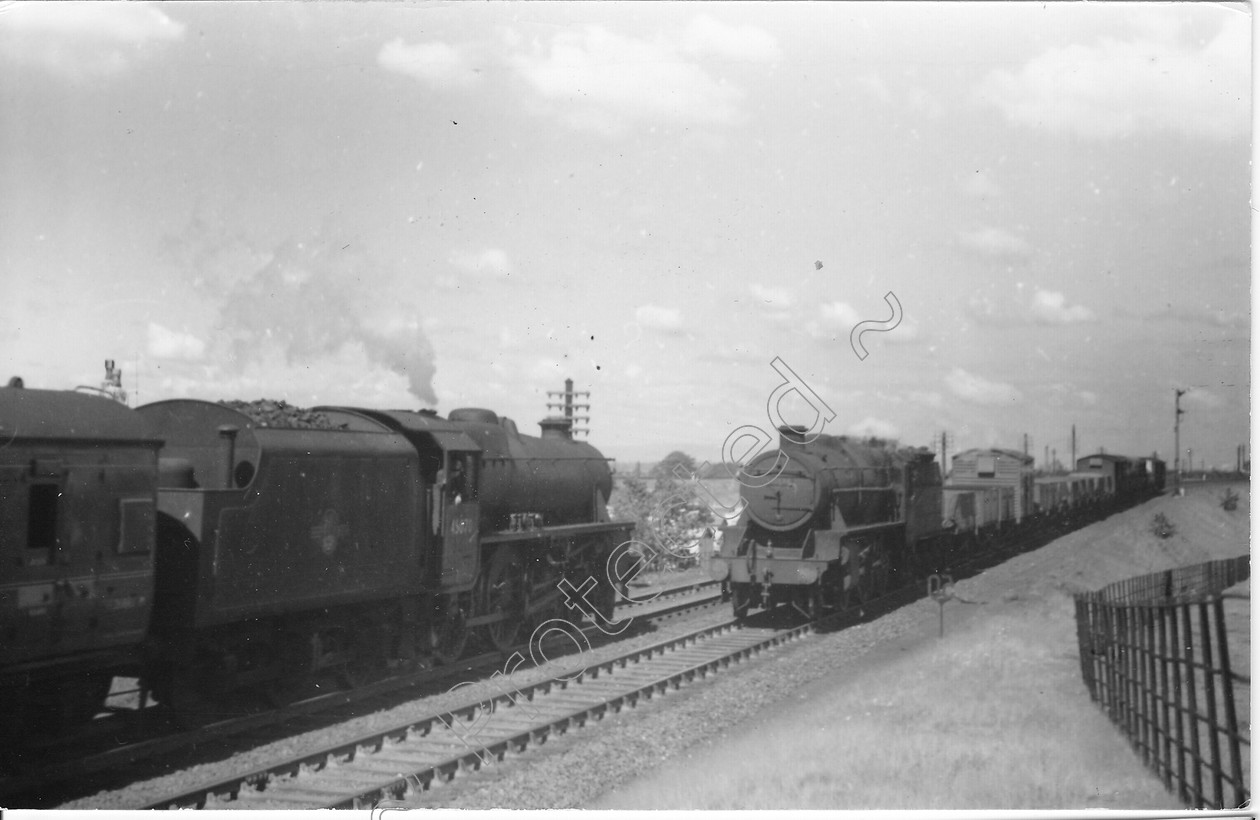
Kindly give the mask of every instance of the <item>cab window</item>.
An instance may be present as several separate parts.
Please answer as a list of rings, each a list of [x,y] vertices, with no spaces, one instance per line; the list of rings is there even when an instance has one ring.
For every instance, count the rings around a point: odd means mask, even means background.
[[[29,501],[27,527],[27,548],[31,550],[47,550],[50,558],[57,548],[57,524],[60,493],[60,487],[56,484],[32,484],[29,489]]]

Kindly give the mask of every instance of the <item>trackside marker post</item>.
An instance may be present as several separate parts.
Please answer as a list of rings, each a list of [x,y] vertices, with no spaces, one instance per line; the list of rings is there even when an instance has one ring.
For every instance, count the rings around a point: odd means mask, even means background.
[[[953,581],[952,576],[945,574],[933,574],[927,578],[927,592],[939,605],[939,637],[943,638],[944,632],[944,607],[946,602],[953,599]]]

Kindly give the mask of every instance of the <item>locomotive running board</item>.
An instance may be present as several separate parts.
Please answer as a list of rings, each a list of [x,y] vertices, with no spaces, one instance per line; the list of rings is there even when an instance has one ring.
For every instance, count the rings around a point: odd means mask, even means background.
[[[566,537],[632,531],[634,526],[633,522],[598,522],[594,523],[548,526],[535,529],[515,531],[501,531],[483,535],[481,539],[482,544],[495,544],[537,539],[547,537]]]

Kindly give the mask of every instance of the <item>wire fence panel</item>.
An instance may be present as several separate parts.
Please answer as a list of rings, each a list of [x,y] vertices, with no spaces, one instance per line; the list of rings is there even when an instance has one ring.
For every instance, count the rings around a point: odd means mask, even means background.
[[[1146,765],[1188,806],[1219,809],[1238,808],[1248,801],[1250,760],[1249,725],[1250,677],[1246,663],[1249,653],[1249,594],[1225,594],[1225,590],[1249,579],[1249,555],[1135,577],[1075,597],[1082,676],[1091,696],[1123,732]],[[1236,644],[1231,655],[1230,635]]]

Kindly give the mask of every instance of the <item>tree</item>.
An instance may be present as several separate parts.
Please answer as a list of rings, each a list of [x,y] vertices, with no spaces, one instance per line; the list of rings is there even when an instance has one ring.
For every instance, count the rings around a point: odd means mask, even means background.
[[[710,509],[674,471],[676,465],[683,466],[685,476],[694,475],[695,459],[680,451],[673,451],[650,471],[654,486],[649,490],[645,481],[634,477],[622,477],[618,479],[609,502],[610,512],[615,519],[635,521],[634,539],[653,548],[651,567],[656,568],[662,565],[684,566],[690,563],[704,529],[717,521]]]
[[[685,475],[689,476],[695,473],[696,467],[695,460],[689,455],[681,451],[673,451],[663,459],[653,468],[651,473],[652,477],[657,479],[668,478],[676,478],[675,467],[680,465],[686,471]]]

